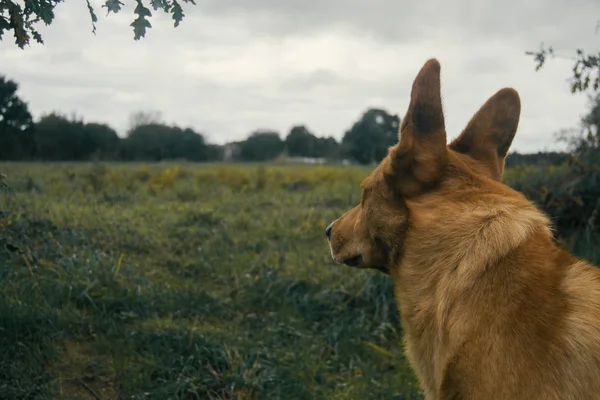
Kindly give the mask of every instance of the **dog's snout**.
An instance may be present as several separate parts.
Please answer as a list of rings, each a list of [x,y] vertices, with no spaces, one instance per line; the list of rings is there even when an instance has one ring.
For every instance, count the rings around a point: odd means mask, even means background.
[[[333,226],[333,223],[332,223],[328,225],[325,230],[325,235],[326,233],[327,238],[330,238]]]

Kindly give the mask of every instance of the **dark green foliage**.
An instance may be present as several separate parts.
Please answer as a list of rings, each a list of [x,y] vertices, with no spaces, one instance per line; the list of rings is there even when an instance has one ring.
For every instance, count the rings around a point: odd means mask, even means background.
[[[94,123],[85,123],[81,120],[69,119],[64,116],[53,113],[42,117],[35,127],[36,158],[47,160],[74,160],[113,159],[119,140],[117,133],[107,125]]]
[[[398,132],[401,119],[397,116],[388,114],[385,110],[377,109],[368,109],[361,117],[343,137],[342,144],[345,154],[354,160],[362,164],[367,164],[381,161],[387,153],[389,147],[398,142]]]
[[[314,157],[315,147],[317,138],[304,126],[293,126],[285,140],[285,145],[288,155],[294,157],[302,156],[305,157]]]
[[[584,156],[577,155],[574,160],[557,167],[551,166],[517,167],[506,180],[509,185],[523,193],[551,217],[556,231],[557,238],[573,250],[580,256],[585,257],[596,264],[600,263],[600,209],[600,167],[597,160],[600,154],[596,153],[596,160],[592,160]]]
[[[151,28],[151,25],[147,18],[152,15],[149,9],[144,6],[141,0],[136,0],[137,4],[134,13],[138,15],[137,17],[131,24],[134,30],[134,39],[139,40],[140,38],[145,36],[146,30],[147,28]]]
[[[66,161],[98,160],[155,161],[178,159],[193,161],[202,161],[215,160],[221,158],[221,149],[217,146],[207,144],[203,136],[188,128],[184,129],[174,126],[169,126],[159,123],[152,123],[135,127],[126,139],[121,139],[114,130],[105,124],[88,123],[53,113],[42,117],[35,125],[35,132],[34,141],[36,158],[43,160]]]
[[[311,133],[304,125],[293,126],[285,140],[285,147],[288,155],[292,157],[330,158],[334,158],[338,156],[338,143],[333,137],[325,138],[320,138]]]
[[[209,151],[203,136],[189,128],[184,129],[174,126],[169,126],[158,123],[136,126],[120,144],[118,153],[119,159],[130,161],[138,161],[142,160],[153,161],[157,161],[175,159],[183,159],[193,161],[205,161],[209,160]]]
[[[577,232],[589,229],[594,233],[599,233],[600,223],[600,212],[598,199],[600,199],[600,169],[598,165],[592,165],[579,158],[571,162],[558,167],[552,167],[544,166],[525,169],[519,175],[507,180],[507,183],[534,201],[546,212],[551,216],[560,236],[567,237]]]
[[[508,154],[505,161],[505,167],[508,168],[519,166],[535,165],[539,166],[544,165],[561,165],[568,161],[572,158],[570,154],[566,152],[541,152],[524,154],[516,152],[513,152]]]
[[[34,26],[36,22],[42,22],[46,25],[52,24],[54,17],[54,8],[64,0],[37,0],[25,2],[25,7],[18,3],[11,0],[0,0],[0,41],[4,38],[5,33],[12,31],[16,43],[18,47],[23,48],[29,43],[31,38],[39,43],[43,43],[42,37],[37,31]]]
[[[36,125],[36,131],[35,135],[36,141],[36,154],[40,159],[49,160],[80,160],[84,157],[78,153],[82,148],[83,136],[82,134],[83,122],[79,121],[71,121],[66,117],[53,113],[42,117]]]
[[[600,264],[600,253],[597,249],[600,245],[600,108],[600,53],[588,53],[579,47],[576,51],[576,58],[572,69],[571,86],[571,93],[591,91],[594,95],[589,112],[582,120],[583,132],[574,134],[568,132],[560,139],[568,142],[571,150],[570,154],[571,158],[567,163],[558,168],[549,167],[528,171],[519,176],[513,175],[511,181],[533,199],[554,218],[558,228],[558,234],[562,241],[579,255],[588,258],[596,264]],[[542,44],[539,51],[527,51],[527,55],[534,56],[537,71],[546,63],[549,57],[555,57],[555,51],[551,46],[547,48]]]
[[[595,93],[600,87],[600,53],[595,53],[587,54],[584,49],[579,48],[574,52],[576,53],[575,62],[572,68],[572,77],[570,78],[571,90],[572,93],[583,92],[590,90]],[[555,51],[552,46],[546,47],[542,44],[538,51],[527,51],[525,55],[533,56],[536,63],[536,71],[540,70],[545,64],[549,58],[555,58]]]
[[[0,160],[14,160],[30,158],[34,149],[33,126],[33,121],[27,105],[17,94],[18,88],[17,83],[0,75]]]
[[[114,129],[105,124],[93,123],[88,123],[83,127],[86,133],[87,139],[88,150],[91,154],[91,158],[98,159],[112,159],[119,144],[120,138]]]
[[[506,178],[507,183],[535,202],[552,217],[559,239],[566,241],[577,237],[577,241],[570,243],[570,247],[575,248],[578,254],[596,262],[600,262],[600,252],[592,249],[600,245],[600,113],[600,96],[593,100],[589,113],[582,120],[583,130],[581,134],[573,134],[560,138],[569,142],[571,151],[568,158],[558,165],[551,163],[532,166],[520,166],[512,170]]]
[[[49,335],[56,320],[54,313],[48,313],[48,309],[37,307],[36,302],[22,302],[10,304],[4,296],[0,296],[0,399],[21,399],[46,398],[47,388],[52,382],[53,376],[45,367],[50,359],[56,356],[56,351],[52,346],[53,339]],[[6,273],[7,269],[3,267],[0,273]]]
[[[275,159],[284,150],[284,143],[277,132],[269,131],[256,131],[250,135],[250,137],[240,144],[240,156],[242,160],[249,161],[267,161]]]
[[[0,41],[5,33],[12,31],[16,45],[22,49],[29,44],[32,37],[37,43],[44,44],[41,34],[36,30],[35,25],[40,22],[49,25],[55,20],[54,8],[65,0],[27,0],[24,7],[19,3],[12,0],[0,0]],[[145,6],[142,0],[135,0],[137,4],[134,10],[136,18],[131,24],[134,32],[134,39],[138,40],[145,36],[146,30],[152,26],[148,19],[152,16],[150,9]],[[150,0],[150,4],[155,11],[160,10],[171,14],[176,28],[183,19],[184,13],[181,4],[176,0]],[[118,0],[106,0],[102,7],[106,8],[107,14],[120,12],[124,3]],[[87,7],[92,23],[92,31],[95,35],[98,18],[90,1],[86,0]],[[182,0],[186,3],[196,4],[194,0]]]

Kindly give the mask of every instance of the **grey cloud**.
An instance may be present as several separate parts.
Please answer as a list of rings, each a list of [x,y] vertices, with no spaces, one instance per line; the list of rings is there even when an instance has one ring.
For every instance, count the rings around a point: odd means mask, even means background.
[[[286,91],[291,90],[309,90],[315,88],[326,86],[326,87],[343,84],[345,81],[334,71],[327,69],[318,69],[308,73],[296,75],[296,76],[281,83],[281,88]]]
[[[250,31],[277,36],[286,35],[300,35],[339,28],[345,28],[360,36],[373,36],[378,39],[395,43],[412,42],[434,38],[454,37],[466,43],[476,41],[502,39],[516,41],[537,47],[540,41],[554,44],[559,48],[572,46],[574,41],[583,44],[595,44],[591,37],[600,11],[600,4],[593,0],[578,0],[576,4],[569,0],[533,0],[510,2],[485,2],[477,0],[463,0],[457,1],[435,0],[406,2],[383,0],[287,0],[200,0],[198,6],[202,12],[211,15],[243,16]]]

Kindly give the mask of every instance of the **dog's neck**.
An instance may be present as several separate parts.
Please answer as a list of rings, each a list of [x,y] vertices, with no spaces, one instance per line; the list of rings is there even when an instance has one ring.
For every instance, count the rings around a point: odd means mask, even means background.
[[[413,262],[419,260],[422,266],[446,265],[461,266],[478,269],[493,264],[498,260],[517,248],[534,234],[541,234],[551,239],[552,235],[549,218],[522,195],[513,192],[511,197],[501,193],[491,193],[471,197],[463,195],[461,199],[452,202],[449,195],[444,202],[436,196],[424,199],[409,205],[411,216],[411,226],[405,244],[404,262]]]
[[[445,295],[452,293],[458,296],[461,292],[470,290],[480,276],[498,264],[512,252],[517,251],[529,240],[552,241],[552,235],[548,218],[523,196],[516,193],[479,193],[475,196],[465,196],[465,192],[448,189],[448,192],[435,194],[408,205],[410,212],[410,227],[405,240],[403,252],[400,262],[389,271],[394,281],[401,311],[412,314],[411,308],[415,307],[427,297],[446,290]],[[460,193],[461,198],[452,196],[459,196],[451,193]],[[500,190],[513,190],[508,188]]]

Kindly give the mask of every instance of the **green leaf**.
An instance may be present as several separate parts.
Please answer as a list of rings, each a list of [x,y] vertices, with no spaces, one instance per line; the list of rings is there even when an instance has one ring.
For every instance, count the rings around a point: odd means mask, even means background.
[[[175,0],[173,0],[172,7],[172,17],[175,22],[174,21],[174,25],[176,28],[183,19],[184,15],[183,10],[180,4]]]
[[[31,27],[32,36],[36,42],[40,44],[44,44],[44,42],[40,33],[36,30],[32,28]]]
[[[150,3],[154,10],[162,9],[166,12],[169,12],[170,6],[169,2],[166,0],[151,0]]]
[[[37,17],[33,22],[37,22],[39,20],[43,21],[47,25],[51,24],[55,16],[53,10],[56,5],[65,0],[43,0],[41,1],[26,1],[25,9],[23,13],[27,18],[33,14]]]
[[[137,0],[137,5],[134,11],[135,14],[138,14],[138,18],[133,21],[130,26],[134,27],[134,40],[138,40],[142,37],[145,37],[146,29],[152,27],[150,23],[145,17],[152,15],[149,9],[144,6],[141,0]]]
[[[105,4],[101,7],[103,7],[107,8],[107,15],[111,12],[115,13],[115,14],[119,12],[124,4],[121,1],[117,0],[106,0]]]
[[[91,4],[89,0],[86,0],[87,4],[87,7],[90,14],[90,16],[92,20],[92,23],[93,29],[92,31],[95,35],[96,31],[96,23],[98,20],[98,19]]]
[[[9,12],[15,39],[15,43],[22,49],[29,43],[29,36],[26,29],[25,30],[26,26],[22,17],[22,10],[19,4],[9,3]]]
[[[144,6],[141,0],[137,0],[137,5],[134,11],[134,13],[139,15],[139,17],[146,18],[144,17],[150,16],[152,15],[150,9]]]
[[[140,16],[135,20],[131,23],[131,25],[134,29],[134,40],[139,40],[141,37],[145,37],[146,30],[147,28],[151,28],[151,25],[149,21],[143,17]]]
[[[2,16],[0,16],[0,39],[1,41],[4,31],[10,30],[10,24],[6,18]]]

